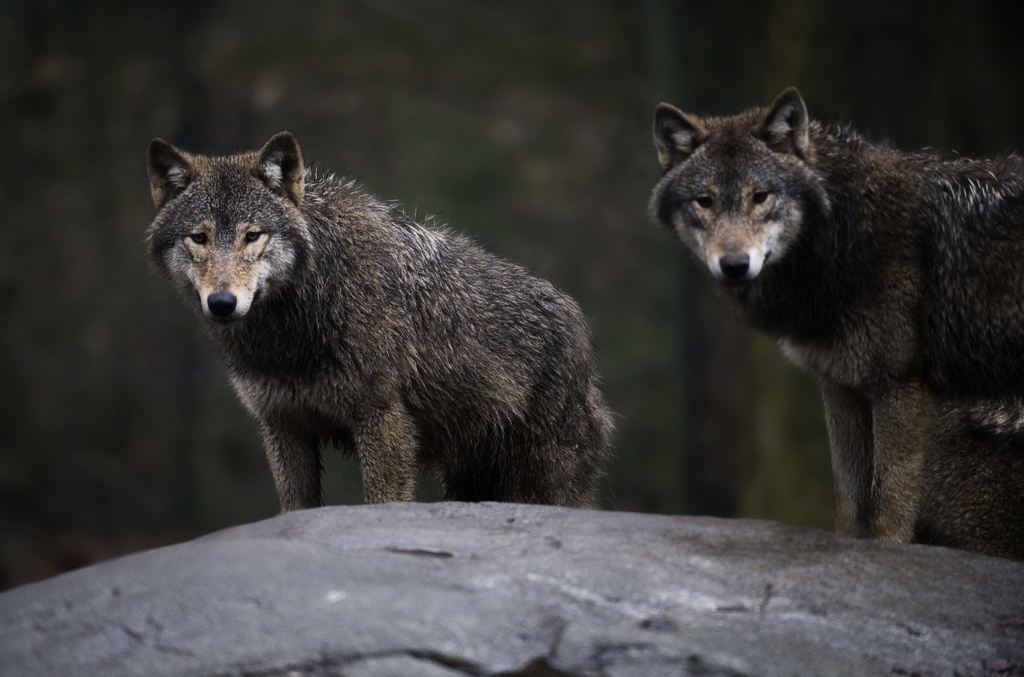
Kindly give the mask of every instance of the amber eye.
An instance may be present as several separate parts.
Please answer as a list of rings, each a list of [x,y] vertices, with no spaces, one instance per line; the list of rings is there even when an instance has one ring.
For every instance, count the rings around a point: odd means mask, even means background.
[[[752,200],[754,204],[761,204],[765,202],[768,198],[769,194],[766,190],[753,193]]]
[[[704,209],[710,208],[713,204],[713,199],[708,196],[701,196],[694,199],[697,205]]]
[[[263,234],[261,231],[250,231],[245,234],[244,238],[246,243],[252,243],[257,241]]]
[[[207,234],[203,232],[196,232],[188,234],[188,236],[194,243],[198,245],[204,245],[207,241]]]

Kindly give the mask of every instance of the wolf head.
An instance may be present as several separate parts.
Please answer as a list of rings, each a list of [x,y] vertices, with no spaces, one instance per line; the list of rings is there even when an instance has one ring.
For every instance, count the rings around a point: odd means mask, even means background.
[[[755,280],[766,267],[780,260],[799,237],[806,210],[812,202],[826,208],[827,198],[812,165],[813,157],[806,106],[796,89],[790,88],[782,92],[768,108],[755,108],[732,117],[704,118],[689,115],[668,104],[659,104],[655,111],[653,130],[656,149],[664,174],[651,195],[650,210],[653,218],[676,232],[682,241],[705,263],[716,281],[739,284]]]
[[[195,298],[206,317],[225,324],[243,318],[262,294],[271,294],[284,283],[307,246],[308,232],[299,208],[304,193],[304,168],[299,144],[289,132],[276,134],[258,151],[225,157],[212,157],[189,154],[158,138],[149,145],[147,161],[152,197],[157,213],[148,235],[149,255],[158,270],[178,284],[190,298]]]

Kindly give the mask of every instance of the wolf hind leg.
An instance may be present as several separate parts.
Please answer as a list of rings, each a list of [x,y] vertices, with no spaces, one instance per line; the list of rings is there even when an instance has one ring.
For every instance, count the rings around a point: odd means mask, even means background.
[[[362,419],[354,431],[354,441],[361,468],[364,503],[381,503],[399,501],[413,501],[415,492],[415,481],[417,436],[415,424],[403,406],[396,404],[390,406],[371,410]]]
[[[572,448],[539,445],[526,448],[500,448],[487,450],[493,456],[468,465],[464,463],[450,463],[439,472],[445,500],[474,502],[487,501],[540,504],[584,508],[597,508],[597,463],[587,465],[582,458],[569,461],[578,451]],[[475,455],[481,450],[473,449]]]
[[[598,453],[580,446],[552,443],[538,445],[523,452],[523,462],[513,464],[505,485],[508,496],[501,500],[580,508],[597,508],[597,501],[599,470]]]
[[[311,436],[295,433],[291,433],[264,424],[262,431],[266,455],[271,469],[280,504],[281,512],[318,507],[323,505],[321,486],[322,467],[318,440]]]

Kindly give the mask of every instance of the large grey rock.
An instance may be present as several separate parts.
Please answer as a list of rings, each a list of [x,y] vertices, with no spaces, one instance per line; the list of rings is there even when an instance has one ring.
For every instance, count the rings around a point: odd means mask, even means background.
[[[1024,564],[944,549],[847,540],[822,532],[764,522],[600,512],[501,504],[399,504],[379,506],[335,507],[291,514],[217,533],[197,540],[104,563],[0,594],[0,670],[4,675],[239,674],[456,676],[461,675],[967,675],[1024,674]]]

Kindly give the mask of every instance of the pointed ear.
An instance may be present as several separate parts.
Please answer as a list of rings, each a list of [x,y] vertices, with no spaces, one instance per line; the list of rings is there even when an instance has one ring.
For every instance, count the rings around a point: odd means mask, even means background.
[[[807,110],[803,100],[796,88],[790,87],[778,95],[772,104],[762,124],[762,136],[769,147],[778,152],[795,154],[805,160],[808,156],[809,146],[809,126]]]
[[[185,154],[174,146],[159,138],[154,138],[150,143],[147,153],[147,168],[150,180],[151,194],[154,205],[159,211],[166,203],[186,189],[193,179],[193,170]]]
[[[304,180],[305,172],[301,150],[295,137],[289,132],[280,132],[272,137],[259,152],[257,171],[259,178],[274,192],[293,201],[296,205],[300,204],[304,190]]]
[[[660,103],[655,110],[653,129],[654,140],[660,165],[664,171],[687,159],[697,148],[704,139],[704,130],[700,122],[667,103]]]

